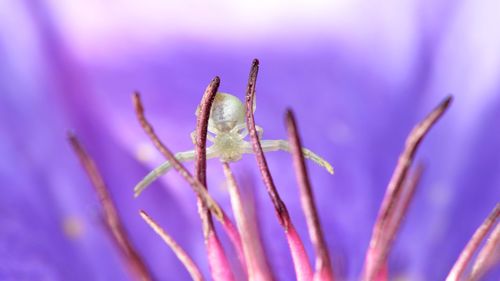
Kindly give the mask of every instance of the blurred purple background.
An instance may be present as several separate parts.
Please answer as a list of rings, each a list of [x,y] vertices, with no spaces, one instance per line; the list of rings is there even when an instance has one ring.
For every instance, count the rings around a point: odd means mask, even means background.
[[[443,280],[471,235],[500,198],[500,22],[498,1],[387,1],[383,4],[363,0],[350,1],[232,2],[97,0],[80,1],[2,0],[0,6],[0,280],[127,280],[128,274],[101,224],[97,199],[65,138],[66,130],[73,130],[92,154],[107,181],[132,239],[159,280],[189,280],[188,275],[173,254],[138,216],[138,209],[146,209],[195,259],[207,275],[208,269],[194,195],[178,175],[172,172],[146,190],[140,198],[133,199],[133,186],[151,169],[162,161],[136,122],[129,95],[135,90],[141,90],[147,113],[165,143],[174,151],[192,149],[189,133],[195,129],[194,111],[208,82],[216,75],[221,76],[221,90],[243,98],[251,60],[259,57],[261,64],[257,88],[257,119],[266,139],[286,139],[282,113],[289,106],[295,111],[305,146],[325,157],[336,169],[334,177],[310,162],[309,166],[323,225],[338,275],[354,281],[360,274],[371,230],[387,183],[410,129],[448,94],[455,96],[453,106],[424,141],[417,158],[427,165],[425,174],[390,258],[391,277],[412,280]],[[286,242],[255,167],[254,157],[250,155],[234,165],[239,182],[254,189],[267,252],[279,280],[295,278]],[[303,239],[309,241],[288,153],[278,152],[267,155],[272,173]],[[209,186],[214,197],[229,209],[228,195],[223,186],[222,168],[216,159],[209,164]],[[307,241],[310,258],[314,252]],[[497,269],[490,278],[500,275]]]

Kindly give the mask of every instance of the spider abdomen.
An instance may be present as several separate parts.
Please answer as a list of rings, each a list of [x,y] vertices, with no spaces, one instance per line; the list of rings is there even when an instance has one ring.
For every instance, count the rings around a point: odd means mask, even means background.
[[[209,121],[210,125],[216,128],[220,131],[226,132],[229,131],[237,125],[245,122],[245,109],[241,101],[236,97],[232,95],[224,93],[217,93],[214,102],[213,102]]]

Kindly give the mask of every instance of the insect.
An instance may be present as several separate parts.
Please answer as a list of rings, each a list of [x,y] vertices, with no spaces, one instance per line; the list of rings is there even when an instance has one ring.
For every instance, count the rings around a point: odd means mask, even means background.
[[[214,144],[206,148],[206,159],[218,158],[223,162],[235,162],[241,159],[243,154],[252,154],[253,151],[251,142],[244,140],[248,134],[245,118],[245,107],[241,100],[230,94],[218,92],[215,97],[211,110],[209,118],[207,140]],[[135,196],[138,196],[144,189],[161,176],[167,173],[172,167],[170,162],[166,161],[148,174],[135,186],[134,190]],[[264,152],[279,151],[279,150],[289,152],[289,143],[285,140],[261,140],[261,145]],[[305,158],[312,160],[320,166],[325,168],[329,173],[333,174],[333,167],[324,159],[308,149],[302,148],[303,153]],[[195,150],[176,153],[175,157],[181,162],[191,161],[195,159]],[[260,140],[262,138],[263,130],[260,126],[255,126]],[[195,144],[195,131],[191,133],[191,139]],[[199,108],[194,112],[198,117]],[[255,111],[255,103],[252,110]]]

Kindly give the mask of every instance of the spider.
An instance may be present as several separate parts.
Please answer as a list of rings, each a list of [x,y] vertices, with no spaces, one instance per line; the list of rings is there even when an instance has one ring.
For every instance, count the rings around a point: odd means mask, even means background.
[[[252,144],[244,139],[248,135],[248,131],[245,120],[245,107],[241,100],[230,94],[218,92],[215,97],[211,110],[209,118],[207,139],[214,144],[206,148],[206,159],[218,157],[223,162],[235,162],[241,159],[243,154],[253,154]],[[146,175],[134,188],[135,196],[138,196],[144,189],[161,176],[165,174],[170,170],[172,166],[170,162],[166,161]],[[288,140],[261,140],[261,145],[264,152],[277,151],[290,151]],[[333,174],[333,168],[327,161],[308,149],[302,148],[303,153],[305,158],[312,160],[320,166],[325,168],[329,173]],[[191,161],[195,159],[195,150],[186,151],[177,153],[174,156],[181,162]],[[255,126],[260,140],[263,134],[263,130],[260,126]],[[191,133],[191,138],[194,144],[196,140],[195,131]],[[199,106],[195,113],[198,117]],[[256,106],[254,102],[253,111],[255,111]]]

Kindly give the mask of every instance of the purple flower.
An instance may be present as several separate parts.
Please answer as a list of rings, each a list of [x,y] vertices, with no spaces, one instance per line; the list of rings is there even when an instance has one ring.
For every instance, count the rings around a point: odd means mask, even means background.
[[[150,170],[163,161],[137,123],[130,100],[131,92],[141,90],[149,118],[163,141],[175,152],[193,148],[189,135],[196,127],[195,110],[208,83],[216,75],[221,77],[220,90],[244,97],[250,59],[258,57],[262,63],[257,90],[256,122],[263,127],[266,139],[286,139],[283,118],[286,107],[294,109],[304,145],[331,161],[337,173],[332,176],[312,164],[309,169],[325,237],[336,273],[348,280],[359,278],[378,208],[407,134],[435,105],[451,92],[455,103],[422,144],[416,160],[425,162],[426,170],[389,258],[390,276],[419,280],[443,280],[472,234],[500,198],[499,179],[500,160],[498,122],[500,118],[500,39],[496,1],[456,1],[372,4],[367,1],[335,1],[330,4],[231,4],[138,4],[131,0],[115,4],[93,1],[53,3],[48,1],[5,1],[0,4],[0,148],[0,182],[2,186],[0,208],[0,280],[123,280],[129,277],[120,256],[101,221],[99,203],[64,137],[68,128],[75,131],[93,156],[105,179],[131,240],[157,280],[189,280],[189,276],[174,255],[139,217],[138,209],[146,209],[200,265],[204,275],[210,275],[194,196],[180,177],[170,172],[137,199],[133,199],[133,186]],[[295,276],[289,251],[252,156],[246,156],[233,166],[238,181],[248,186],[254,194],[261,234],[269,258],[277,280],[292,280]],[[313,253],[301,209],[289,153],[274,153],[267,156],[273,178],[311,258]],[[211,195],[227,210],[231,209],[219,161],[208,161],[208,185]],[[497,268],[488,278],[500,276]],[[227,237],[220,235],[227,248]]]

